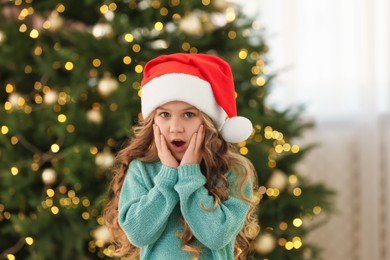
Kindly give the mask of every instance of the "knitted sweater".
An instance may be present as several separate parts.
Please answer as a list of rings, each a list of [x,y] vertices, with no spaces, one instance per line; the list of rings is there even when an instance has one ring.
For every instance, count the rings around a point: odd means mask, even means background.
[[[212,259],[227,260],[234,259],[234,244],[236,236],[242,228],[249,208],[248,203],[231,194],[228,199],[224,201],[214,209],[210,209],[214,206],[214,199],[205,187],[206,179],[202,173],[198,164],[191,164],[180,166],[176,169],[162,165],[161,162],[145,163],[134,159],[129,165],[120,195],[118,210],[119,210],[118,221],[131,243],[141,249],[141,259],[150,260],[160,260],[191,259],[193,255],[181,249],[181,240],[175,235],[183,230],[183,225],[180,221],[180,214],[184,217],[196,239],[194,244],[203,247],[199,259]],[[233,188],[237,178],[235,174],[228,172],[226,176],[230,183],[229,191],[233,192]],[[246,196],[252,197],[252,187],[249,181],[245,185],[245,191]]]

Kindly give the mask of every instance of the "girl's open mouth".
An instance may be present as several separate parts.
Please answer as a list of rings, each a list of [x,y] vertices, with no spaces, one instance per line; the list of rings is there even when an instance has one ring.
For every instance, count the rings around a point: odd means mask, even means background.
[[[181,140],[175,140],[171,142],[173,146],[176,151],[181,151],[185,149],[185,146],[186,142]]]

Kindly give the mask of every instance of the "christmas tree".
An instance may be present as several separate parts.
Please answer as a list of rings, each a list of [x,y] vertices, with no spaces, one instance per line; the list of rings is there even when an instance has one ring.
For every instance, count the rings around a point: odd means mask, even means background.
[[[301,120],[301,109],[291,108],[281,112],[265,104],[274,75],[270,71],[266,57],[267,47],[260,25],[244,15],[238,7],[221,0],[204,0],[200,1],[174,0],[167,1],[153,0],[94,1],[90,0],[0,0],[0,231],[0,259],[99,259],[112,257],[112,249],[102,215],[102,210],[107,198],[108,178],[115,154],[131,133],[130,128],[138,121],[140,110],[140,82],[145,62],[159,55],[177,52],[215,54],[227,60],[232,66],[236,86],[238,111],[253,122],[254,132],[248,140],[237,145],[240,153],[251,159],[257,170],[260,189],[254,195],[258,202],[260,230],[255,228],[246,230],[248,237],[253,237],[253,259],[313,259],[318,256],[317,245],[311,245],[304,238],[314,228],[316,215],[331,212],[332,191],[320,184],[314,184],[300,176],[295,167],[312,147],[300,147],[293,143],[311,124]]]

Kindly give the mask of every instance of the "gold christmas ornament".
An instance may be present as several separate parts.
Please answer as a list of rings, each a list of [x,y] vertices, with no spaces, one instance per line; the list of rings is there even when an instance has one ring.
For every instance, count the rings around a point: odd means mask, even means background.
[[[100,109],[92,109],[88,111],[87,112],[86,116],[88,121],[94,123],[99,124],[101,123],[103,119],[102,115],[100,111]]]
[[[258,237],[255,242],[254,247],[257,252],[263,255],[266,255],[270,253],[275,249],[276,245],[276,241],[275,237],[271,234],[267,233],[264,234],[259,236]]]
[[[93,25],[92,33],[95,38],[100,39],[105,37],[109,37],[112,36],[113,32],[111,25],[108,23],[97,23],[94,27]]]
[[[63,27],[64,21],[63,19],[57,11],[52,11],[47,20],[49,27],[48,25],[48,30],[53,32],[57,31]]]
[[[42,175],[42,179],[44,184],[47,185],[51,185],[55,183],[57,179],[57,175],[56,171],[52,168],[47,168],[43,170]]]
[[[199,13],[193,12],[187,15],[186,15],[180,20],[179,25],[179,29],[191,36],[200,37],[203,35],[203,30],[201,21],[199,17],[200,17]]]
[[[45,94],[44,97],[44,102],[47,104],[53,104],[57,102],[58,98],[58,93],[56,91],[52,90],[51,90]]]
[[[99,93],[104,97],[106,97],[113,93],[115,91],[116,91],[119,85],[119,82],[115,79],[110,76],[105,76],[105,77],[99,80],[97,87]]]
[[[281,190],[285,189],[288,183],[288,178],[286,174],[280,170],[275,170],[272,174],[270,178],[267,183],[267,187],[277,189],[281,191]]]
[[[102,225],[103,226],[100,226],[94,230],[92,232],[92,236],[93,236],[95,240],[101,241],[105,243],[111,241],[111,235],[109,230],[106,226]]]
[[[114,161],[114,157],[112,153],[106,150],[101,153],[97,153],[95,161],[96,165],[103,169],[107,169],[111,167],[113,165]]]

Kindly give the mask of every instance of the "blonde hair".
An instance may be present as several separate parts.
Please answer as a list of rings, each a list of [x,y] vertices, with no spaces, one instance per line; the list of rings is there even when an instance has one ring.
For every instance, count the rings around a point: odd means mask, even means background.
[[[236,152],[233,146],[224,141],[215,127],[211,119],[203,113],[201,113],[205,127],[205,137],[203,151],[204,155],[201,164],[201,169],[207,180],[206,187],[215,200],[214,208],[229,198],[229,183],[225,175],[229,170],[236,174],[238,182],[237,188],[239,197],[248,202],[251,206],[246,218],[244,226],[240,233],[236,237],[234,254],[236,259],[246,259],[246,256],[249,251],[249,243],[244,231],[249,226],[253,227],[257,225],[257,219],[255,215],[255,203],[243,193],[244,186],[249,179],[252,183],[255,190],[257,187],[257,181],[254,167],[250,161]],[[152,162],[158,160],[157,150],[153,138],[153,126],[154,112],[143,121],[140,121],[138,125],[133,128],[134,136],[128,143],[117,155],[110,187],[111,196],[109,201],[104,210],[104,216],[106,224],[110,230],[115,248],[114,256],[125,257],[131,259],[135,259],[139,254],[139,249],[130,243],[125,234],[118,224],[118,205],[120,192],[128,166],[133,159],[138,159],[145,162]],[[181,221],[184,226],[183,232],[176,234],[182,242],[182,249],[191,253],[196,260],[203,248],[201,248],[193,245],[194,235],[182,216]]]

